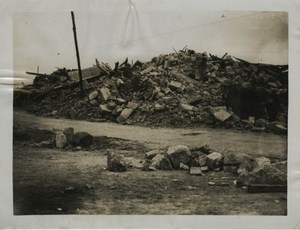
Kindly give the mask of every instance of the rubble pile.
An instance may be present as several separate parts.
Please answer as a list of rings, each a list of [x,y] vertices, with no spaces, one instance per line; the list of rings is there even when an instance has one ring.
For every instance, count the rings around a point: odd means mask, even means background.
[[[186,146],[182,145],[172,146],[165,150],[155,150],[145,153],[145,157],[146,159],[142,168],[143,171],[168,170],[187,170],[190,175],[204,176],[206,172],[213,171],[217,172],[222,171],[238,175],[238,184],[243,185],[257,184],[262,185],[287,185],[287,161],[283,161],[273,162],[269,159],[265,157],[261,157],[255,158],[243,153],[235,153],[228,151],[221,153],[210,148],[206,145],[199,148],[190,149]]]
[[[84,79],[84,88],[85,96],[81,98],[79,87],[62,88],[61,90],[51,90],[44,94],[40,92],[40,96],[35,97],[34,103],[27,103],[27,110],[41,116],[49,116],[100,121],[111,121],[126,124],[134,124],[150,126],[167,126],[186,127],[206,124],[221,127],[244,129],[252,129],[256,131],[271,130],[280,134],[286,133],[288,102],[288,77],[287,66],[278,66],[259,64],[252,64],[243,60],[225,55],[221,58],[205,53],[197,53],[192,50],[185,49],[174,53],[159,56],[146,63],[136,62],[130,65],[127,59],[122,64],[116,63],[115,68],[111,68],[106,64],[100,64],[96,59],[96,64],[101,71],[99,75],[90,79]]]

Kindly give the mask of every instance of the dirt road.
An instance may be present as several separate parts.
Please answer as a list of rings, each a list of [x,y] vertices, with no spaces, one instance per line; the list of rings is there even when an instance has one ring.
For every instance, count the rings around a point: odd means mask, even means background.
[[[287,158],[287,137],[273,134],[248,132],[243,133],[236,130],[220,129],[214,129],[205,127],[193,129],[161,128],[154,128],[134,126],[122,125],[113,123],[103,122],[99,123],[95,122],[80,121],[64,119],[57,119],[38,117],[34,115],[26,113],[22,111],[16,111],[14,114],[14,125],[22,127],[35,127],[41,129],[46,129],[50,130],[55,129],[63,129],[69,127],[73,127],[77,131],[87,131],[95,136],[104,136],[120,138],[131,140],[139,141],[149,148],[164,148],[171,145],[183,144],[192,147],[200,146],[207,143],[212,148],[221,151],[225,149],[241,152],[257,156],[263,155],[278,158]]]
[[[19,111],[14,113],[14,129],[22,131],[14,137],[13,167],[14,189],[14,215],[54,214],[179,214],[214,215],[287,215],[287,206],[286,193],[276,193],[250,194],[242,188],[237,188],[233,183],[238,177],[234,174],[222,172],[208,172],[203,177],[189,175],[186,171],[182,170],[165,171],[159,170],[151,172],[135,168],[122,173],[114,173],[106,170],[107,162],[107,151],[113,151],[118,154],[123,154],[128,157],[132,157],[139,162],[144,160],[144,154],[146,150],[161,148],[171,145],[183,144],[193,147],[207,144],[219,151],[228,148],[234,151],[251,154],[255,156],[267,156],[274,158],[286,159],[286,137],[263,133],[243,133],[233,130],[201,128],[193,129],[182,129],[152,128],[122,125],[110,123],[98,123],[60,119],[52,119],[39,117]],[[38,132],[33,128],[44,129],[63,129],[67,127],[74,127],[76,131],[86,131],[95,136],[108,136],[106,143],[108,147],[90,150],[78,150],[34,147],[34,143],[40,142],[42,130]],[[209,186],[207,182],[225,183],[227,186]],[[32,138],[22,140],[22,132],[31,134]],[[128,139],[123,140],[115,138]]]

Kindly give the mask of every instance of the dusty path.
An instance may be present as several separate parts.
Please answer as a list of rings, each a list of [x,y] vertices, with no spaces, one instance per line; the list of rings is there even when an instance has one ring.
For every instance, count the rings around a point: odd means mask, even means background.
[[[226,149],[250,154],[258,156],[260,155],[281,158],[287,158],[287,137],[266,133],[261,133],[247,132],[243,133],[236,130],[214,129],[205,127],[201,128],[188,129],[166,128],[154,128],[135,126],[122,125],[113,123],[101,122],[102,123],[61,119],[57,119],[40,117],[20,111],[14,111],[14,125],[21,127],[36,127],[40,129],[63,129],[69,127],[73,127],[77,131],[86,131],[95,136],[103,136],[114,137],[143,142],[148,148],[164,148],[171,145],[184,144],[193,147],[207,144],[211,147],[219,151]]]

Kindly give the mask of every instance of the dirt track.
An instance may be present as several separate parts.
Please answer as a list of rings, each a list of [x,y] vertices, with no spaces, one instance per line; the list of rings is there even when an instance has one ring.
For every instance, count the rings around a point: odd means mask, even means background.
[[[230,149],[234,151],[243,152],[256,156],[260,155],[281,158],[287,158],[287,137],[268,133],[260,133],[248,132],[242,133],[236,130],[220,129],[215,129],[204,127],[200,129],[184,129],[152,128],[135,126],[119,125],[119,124],[103,122],[101,123],[63,119],[55,119],[38,117],[21,111],[14,112],[14,125],[22,127],[36,127],[40,129],[46,129],[50,130],[55,129],[63,129],[69,127],[73,127],[77,131],[87,131],[95,136],[104,136],[120,138],[142,142],[146,146],[150,148],[164,148],[171,145],[182,144],[192,147],[200,146],[206,144],[215,149],[221,151],[224,149]]]
[[[154,129],[142,127],[126,126],[109,123],[96,123],[56,119],[45,119],[21,112],[16,112],[14,119],[14,126],[25,130],[34,127],[41,129],[46,129],[74,127],[76,131],[87,131],[96,136],[106,135],[107,136],[128,139],[128,141],[111,140],[113,145],[110,149],[102,149],[90,151],[78,151],[38,148],[25,141],[14,140],[13,168],[14,172],[14,213],[18,215],[39,214],[176,214],[211,215],[287,215],[286,193],[276,193],[250,194],[242,188],[237,188],[233,183],[237,176],[229,173],[219,172],[210,172],[201,177],[189,175],[186,171],[161,171],[147,172],[134,168],[122,173],[113,173],[106,170],[107,151],[109,150],[142,160],[146,150],[170,145],[185,144],[191,147],[207,144],[218,150],[231,147],[235,151],[246,151],[251,154],[256,155],[272,156],[276,158],[286,159],[286,137],[269,134],[241,133],[232,130],[202,129]],[[209,186],[208,181],[227,183],[227,186]]]

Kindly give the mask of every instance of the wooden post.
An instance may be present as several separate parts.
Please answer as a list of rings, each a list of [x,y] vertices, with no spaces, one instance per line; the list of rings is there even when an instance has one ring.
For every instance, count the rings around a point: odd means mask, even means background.
[[[77,39],[76,29],[74,13],[75,12],[71,11],[71,15],[72,19],[73,27],[74,38],[76,51],[77,61],[79,74],[80,84],[81,95],[82,97],[84,96],[83,89],[82,73],[81,70],[80,59],[78,46]]]

